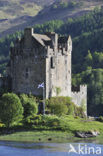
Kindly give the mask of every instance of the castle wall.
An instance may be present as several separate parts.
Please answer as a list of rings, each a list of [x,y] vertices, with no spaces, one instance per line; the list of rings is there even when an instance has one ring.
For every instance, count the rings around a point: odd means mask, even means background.
[[[30,57],[28,57],[22,60],[23,59],[19,57],[19,62],[16,62],[14,66],[15,70],[16,71],[13,71],[12,83],[13,83],[12,89],[14,92],[21,93],[31,93],[35,95],[42,95],[42,89],[37,89],[38,85],[45,81],[45,62],[44,58],[43,60],[39,58],[40,59],[34,59],[34,60]],[[38,72],[39,70],[39,74]]]
[[[60,90],[59,96],[71,96],[71,63],[70,65],[71,58],[70,54],[66,55],[62,55],[60,54],[59,56],[59,53],[57,57],[55,57],[55,68],[53,69],[51,69],[51,73],[52,89],[52,96],[57,96],[56,93],[56,89],[59,88],[60,88],[61,92]]]
[[[30,48],[22,49],[22,51],[21,52],[19,48],[15,50],[15,56],[14,54],[14,50],[13,53],[11,55],[11,69],[12,87],[12,91],[16,93],[25,93],[27,94],[32,93],[33,95],[37,95],[42,96],[43,93],[42,88],[39,88],[38,90],[38,85],[45,81],[45,76],[46,70],[45,72],[46,66],[45,57],[44,59],[43,55],[40,56],[39,52],[41,47],[40,46],[36,46],[39,48],[35,48],[31,49]],[[42,54],[45,50],[46,49],[42,49]]]
[[[72,101],[78,106],[83,106],[85,109],[85,113],[87,116],[87,86],[85,85],[80,85],[80,91],[77,92],[77,91],[72,92],[74,91],[71,92]]]
[[[58,95],[59,96],[71,96],[71,52],[66,52],[66,50],[64,55],[63,52],[64,51],[58,51],[60,52],[56,51],[57,52],[53,51],[49,46],[48,53],[49,53],[47,58],[46,59],[46,98],[52,97],[53,96],[57,96],[57,87],[58,89],[59,87],[60,91]]]

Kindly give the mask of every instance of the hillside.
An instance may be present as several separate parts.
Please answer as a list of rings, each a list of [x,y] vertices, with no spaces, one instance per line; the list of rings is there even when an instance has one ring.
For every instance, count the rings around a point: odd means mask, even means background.
[[[103,5],[103,1],[101,0],[59,0],[37,0],[39,1],[33,0],[17,0],[19,1],[14,0],[8,1],[10,0],[0,0],[0,37],[6,36],[8,34],[14,33],[15,31],[22,30],[26,27],[28,26],[32,26],[35,24],[40,24],[50,20],[60,19],[65,20],[70,17],[75,17],[80,16],[92,10],[96,7],[100,7]]]

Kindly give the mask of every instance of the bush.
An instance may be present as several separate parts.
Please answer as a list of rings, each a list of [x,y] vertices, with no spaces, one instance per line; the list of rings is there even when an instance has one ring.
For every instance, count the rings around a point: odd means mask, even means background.
[[[102,122],[103,122],[103,116],[100,116],[100,117],[95,120]]]
[[[45,124],[46,126],[51,127],[56,127],[60,125],[60,120],[57,116],[53,115],[46,115],[44,118]]]
[[[73,115],[74,113],[74,103],[72,102],[70,97],[53,97],[51,98],[46,100],[46,104],[47,108],[50,112],[52,114],[54,114],[59,116],[67,114],[69,115]]]
[[[77,106],[75,106],[74,111],[75,116],[78,116],[82,118],[85,118],[86,116],[84,112],[84,111],[83,107]]]
[[[23,108],[19,98],[16,94],[12,93],[6,93],[4,94],[3,94],[0,100],[0,118],[3,123],[8,127],[12,126],[13,124],[21,120],[19,119],[22,119],[23,115],[22,117],[23,112]]]
[[[25,120],[25,124],[28,125],[41,125],[43,121],[42,115],[32,115],[28,116]]]
[[[46,104],[52,115],[53,114],[60,116],[62,115],[67,114],[68,110],[68,108],[66,104],[65,103],[65,98],[63,97],[53,97],[51,98],[46,100]]]
[[[21,102],[24,108],[24,114],[23,114],[25,119],[26,117],[27,119],[27,117],[38,113],[38,104],[36,102],[36,98],[32,96],[29,96],[25,94],[21,94],[20,97]]]

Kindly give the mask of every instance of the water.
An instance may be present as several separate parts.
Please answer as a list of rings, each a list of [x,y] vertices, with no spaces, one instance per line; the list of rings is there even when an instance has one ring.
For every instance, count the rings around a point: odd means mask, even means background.
[[[83,153],[79,153],[70,152],[69,154],[70,147],[70,143],[24,143],[14,142],[0,141],[0,156],[79,156],[77,155],[82,156],[82,155],[89,156],[94,156],[98,155],[103,156],[103,145],[90,143],[73,143],[71,144],[73,148],[74,148],[76,152],[80,152],[78,147],[81,146],[79,147],[83,148]],[[90,153],[88,153],[89,149],[87,149],[91,147],[95,150],[94,151],[90,151]],[[101,153],[96,153],[98,148],[101,149]],[[85,153],[86,151],[87,153]]]

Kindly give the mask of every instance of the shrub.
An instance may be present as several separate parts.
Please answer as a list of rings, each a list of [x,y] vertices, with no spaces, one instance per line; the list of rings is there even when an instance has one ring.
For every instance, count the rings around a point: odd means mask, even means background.
[[[43,121],[42,115],[32,115],[28,116],[25,120],[25,124],[28,125],[41,125]]]
[[[103,122],[103,116],[100,116],[100,117],[95,120],[102,122]]]
[[[19,98],[16,94],[12,93],[6,93],[4,94],[3,94],[0,100],[0,118],[3,123],[8,127],[12,126],[13,124],[21,120],[19,119],[22,119],[23,109],[23,108]]]
[[[68,108],[66,104],[65,103],[65,98],[63,97],[53,97],[51,98],[47,100],[46,99],[46,104],[52,115],[53,114],[60,116],[66,114],[67,114],[68,110]]]
[[[83,107],[77,106],[75,106],[74,111],[75,116],[78,116],[84,118],[87,116],[85,115]]]
[[[24,115],[23,113],[25,119],[27,117],[38,113],[38,104],[36,102],[36,98],[30,95],[31,96],[29,96],[25,94],[21,94],[20,96],[21,102],[24,108]]]
[[[60,122],[58,117],[54,116],[48,116],[44,119],[45,121],[47,126],[52,127],[54,127],[59,126]]]
[[[86,117],[85,112],[84,114],[85,110],[84,107],[82,105],[80,106],[75,105],[72,101],[70,97],[53,97],[51,98],[46,100],[46,108],[50,114],[53,114],[58,116],[65,115],[70,115],[82,117]]]
[[[51,113],[59,116],[67,114],[69,115],[73,115],[74,113],[74,103],[72,102],[70,97],[53,97],[51,98],[46,100],[46,105],[48,109]]]

